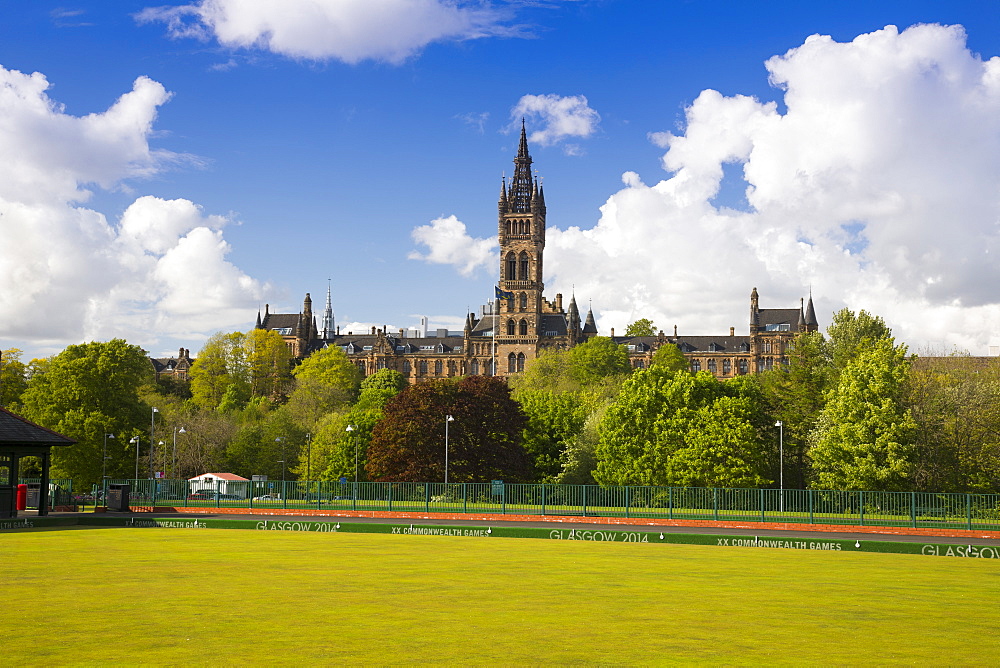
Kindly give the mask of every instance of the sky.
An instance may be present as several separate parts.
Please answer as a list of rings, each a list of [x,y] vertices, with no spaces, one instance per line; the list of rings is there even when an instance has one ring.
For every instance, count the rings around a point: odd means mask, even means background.
[[[22,348],[27,359],[55,354],[70,344],[121,337],[158,356],[199,350],[209,335],[251,328],[259,310],[298,312],[307,291],[321,315],[328,286],[341,332],[414,327],[424,315],[432,328],[461,329],[466,314],[489,300],[498,275],[495,207],[503,174],[511,174],[522,117],[547,204],[546,291],[591,307],[602,335],[642,317],[682,335],[747,332],[750,291],[757,287],[762,308],[792,308],[811,292],[822,329],[842,307],[879,314],[914,352],[985,354],[1000,335],[1000,39],[1000,2],[770,2],[764,3],[651,0],[202,0],[164,5],[130,1],[0,2],[0,348]]]

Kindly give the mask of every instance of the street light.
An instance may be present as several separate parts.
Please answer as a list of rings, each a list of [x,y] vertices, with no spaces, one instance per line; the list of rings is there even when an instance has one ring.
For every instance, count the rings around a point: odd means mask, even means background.
[[[115,438],[113,434],[106,433],[105,432],[103,442],[102,474],[102,487],[106,485],[106,481],[107,477],[106,472],[106,463],[108,458],[107,453],[107,439],[110,438],[114,439]]]
[[[449,423],[455,420],[451,414],[446,415],[445,424],[446,429],[445,434],[445,467],[444,482],[446,486],[448,483],[449,449]]]
[[[129,442],[131,444],[135,444],[136,448],[135,471],[135,479],[138,480],[139,459],[140,440],[138,436],[134,436]]]
[[[780,488],[779,496],[780,512],[783,513],[783,493],[784,489],[783,476],[783,421],[779,420],[774,425],[779,428],[779,490]]]
[[[154,407],[151,410],[151,420],[150,443],[149,470],[149,478],[153,478],[153,465],[155,434],[155,415],[159,412],[158,408]]]
[[[176,477],[177,445],[177,433],[183,434],[187,432],[184,427],[179,427],[181,428],[174,427],[173,440],[173,453],[171,471],[172,476]]]
[[[356,434],[352,434],[353,439],[355,448],[355,473],[354,477],[355,487],[358,480],[358,446],[357,441]],[[347,433],[351,433],[357,430],[357,425],[348,425],[345,430]]]

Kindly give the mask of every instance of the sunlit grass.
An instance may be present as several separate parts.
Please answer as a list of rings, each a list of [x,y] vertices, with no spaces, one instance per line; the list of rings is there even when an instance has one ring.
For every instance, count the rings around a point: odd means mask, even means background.
[[[153,529],[83,528],[0,534],[6,609],[0,635],[4,664],[329,664],[356,663],[547,664],[551,663],[618,664],[709,663],[874,664],[919,663],[985,665],[1000,662],[1000,612],[994,599],[1000,588],[1000,566],[996,561],[905,555],[460,537]]]

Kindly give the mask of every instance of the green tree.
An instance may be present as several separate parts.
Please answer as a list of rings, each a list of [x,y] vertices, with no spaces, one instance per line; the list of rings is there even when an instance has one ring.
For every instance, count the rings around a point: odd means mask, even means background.
[[[429,381],[408,387],[386,404],[384,417],[375,425],[368,450],[367,473],[374,480],[411,481],[444,481],[444,447],[446,415],[454,416],[449,431],[449,482],[466,482],[502,479],[517,482],[530,478],[530,461],[521,443],[521,436],[526,420],[517,403],[511,398],[509,389],[502,379],[485,376],[471,376],[455,381]]]
[[[9,407],[17,404],[27,385],[27,367],[21,360],[22,351],[15,348],[0,351],[0,406]]]
[[[38,364],[22,396],[22,412],[26,418],[77,440],[76,445],[53,449],[52,477],[72,478],[79,489],[99,481],[102,473],[104,434],[114,434],[117,441],[126,441],[134,434],[149,434],[151,409],[139,399],[140,388],[152,383],[153,371],[144,350],[119,339],[109,341],[72,345],[43,364]],[[116,446],[109,449],[108,474],[116,477],[133,475],[132,456]]]
[[[690,374],[673,373],[662,367],[652,367],[632,374],[622,387],[622,392],[606,413],[600,427],[600,439],[596,449],[597,467],[594,477],[601,484],[666,485],[725,487],[750,487],[765,484],[766,455],[755,423],[760,410],[739,384],[720,383],[709,371]]]
[[[311,430],[324,415],[348,404],[357,397],[361,374],[358,368],[338,346],[331,346],[313,353],[294,369],[295,384],[288,400],[288,409],[303,429]]]
[[[798,334],[787,351],[788,363],[759,375],[759,380],[768,409],[772,417],[783,423],[785,487],[804,489],[807,485],[810,470],[807,454],[809,436],[815,428],[826,401],[825,396],[834,375],[825,338],[820,332]],[[778,478],[777,459],[771,476]]]
[[[203,347],[191,369],[191,391],[195,402],[204,408],[230,410],[242,408],[254,397],[262,397],[274,402],[280,402],[291,389],[291,353],[281,336],[272,330],[255,329],[245,334],[241,332],[221,333],[212,336]]]
[[[846,364],[820,415],[809,452],[815,476],[813,487],[829,489],[904,491],[911,488],[913,439],[916,426],[910,410],[904,406],[903,397],[909,366],[905,346],[894,346],[891,338],[867,339],[867,344],[857,346],[854,358]]]
[[[688,361],[678,347],[678,346],[672,343],[665,343],[658,348],[654,353],[651,361],[651,365],[661,367],[671,372],[690,371],[690,366]]]
[[[647,318],[642,318],[629,324],[624,335],[628,337],[647,336],[655,336],[655,327],[653,321]]]
[[[827,330],[829,338],[827,343],[830,360],[836,372],[843,370],[856,356],[861,350],[877,340],[892,339],[891,329],[887,326],[882,318],[861,309],[857,314],[846,308],[835,313]]]
[[[586,386],[612,377],[628,375],[632,370],[625,347],[616,343],[608,337],[595,336],[584,343],[573,348],[568,351],[570,376],[582,386]]]
[[[586,407],[578,393],[558,393],[551,390],[527,390],[517,393],[516,398],[527,418],[527,423],[523,433],[523,445],[533,464],[535,482],[554,482],[563,469],[563,453],[570,441],[581,433],[588,414]]]

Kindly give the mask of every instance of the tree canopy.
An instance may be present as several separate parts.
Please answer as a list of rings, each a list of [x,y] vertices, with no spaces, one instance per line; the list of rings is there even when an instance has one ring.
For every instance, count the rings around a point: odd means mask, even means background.
[[[241,332],[219,333],[211,337],[199,353],[190,371],[192,394],[195,402],[204,408],[230,410],[244,407],[251,398],[258,397],[277,402],[287,396],[291,386],[292,355],[280,334],[271,330],[254,329],[245,334]]]
[[[638,336],[655,336],[655,327],[653,321],[647,318],[641,318],[629,324],[626,329],[625,336],[633,337]]]
[[[389,481],[444,481],[446,416],[450,414],[448,451],[449,456],[448,477],[450,482],[482,482],[497,478],[517,482],[530,480],[530,462],[520,440],[526,419],[503,379],[486,376],[471,376],[458,380],[432,380],[410,386],[386,404],[383,418],[374,426],[365,470],[371,479]]]

